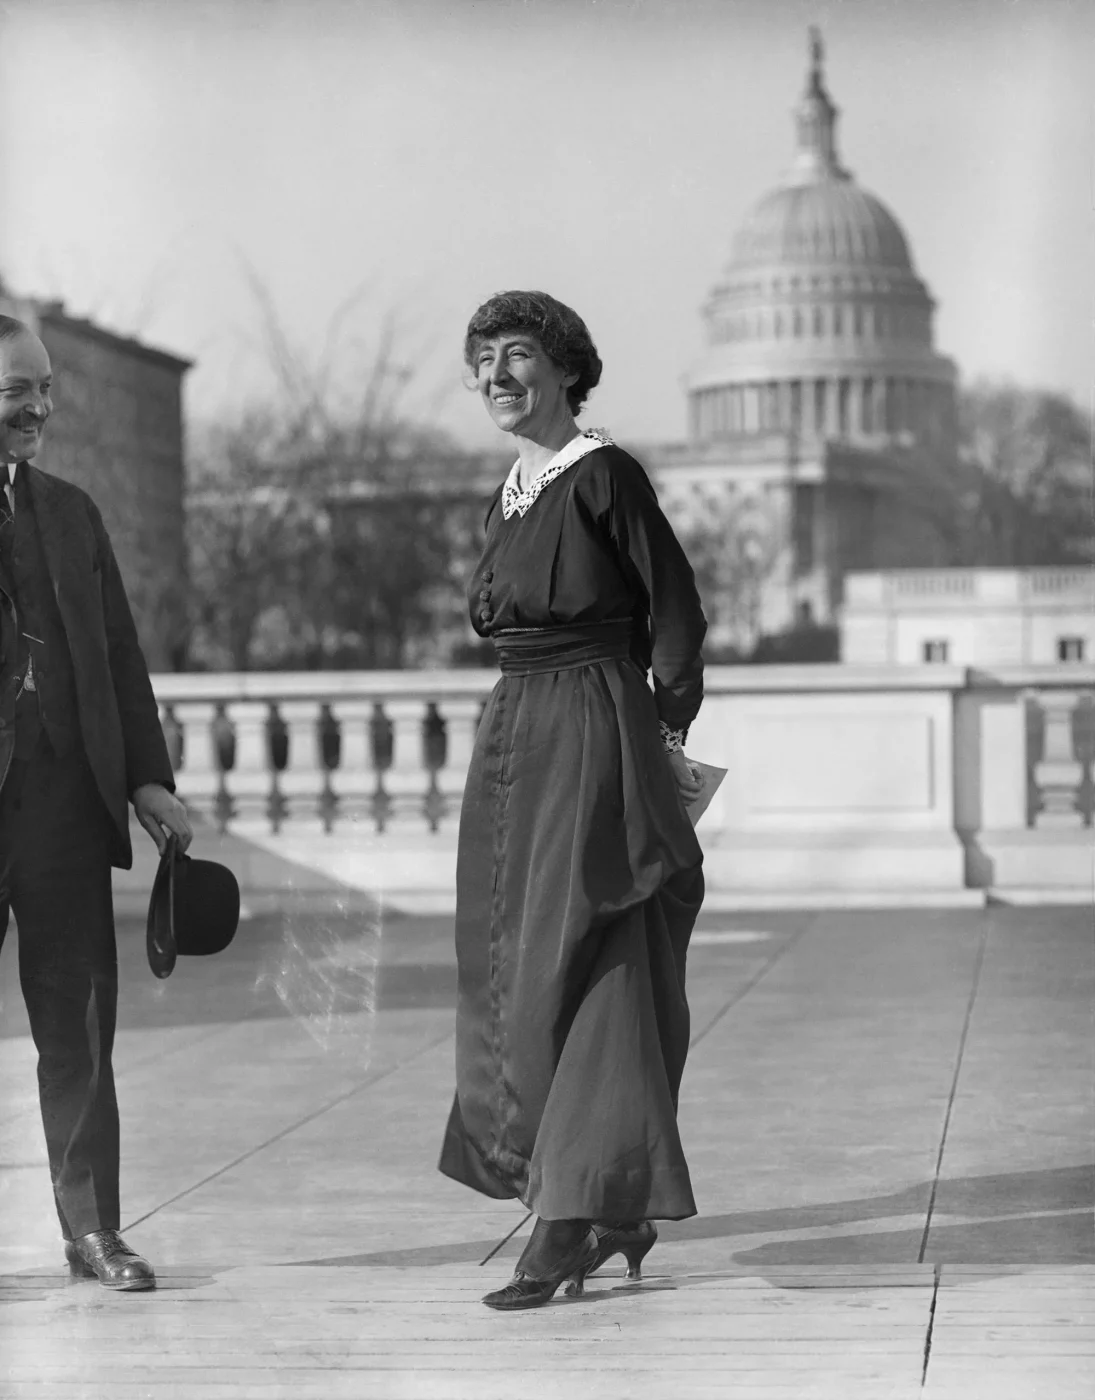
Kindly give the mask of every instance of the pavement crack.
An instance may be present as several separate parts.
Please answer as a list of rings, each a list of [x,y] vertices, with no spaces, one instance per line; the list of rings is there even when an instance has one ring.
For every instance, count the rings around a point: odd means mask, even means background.
[[[533,1212],[529,1211],[513,1228],[480,1262],[480,1268],[495,1256],[532,1217]]]
[[[987,915],[984,920],[973,971],[973,975],[957,1052],[955,1065],[943,1122],[939,1146],[917,1262],[924,1263],[925,1259],[951,1119],[973,1012],[978,992],[987,945],[990,923]]]
[[[797,933],[792,936],[766,960],[764,964],[747,980],[715,1014],[703,1029],[696,1034],[690,1043],[689,1054],[705,1038],[733,1007],[739,1003],[788,953],[792,951],[817,921],[818,916],[814,915]]]
[[[925,1388],[933,1337],[934,1322],[941,1276],[942,1265],[936,1265],[934,1269],[934,1281],[924,1345],[921,1380],[921,1392]]]
[[[451,1031],[447,1031],[385,1069],[370,1076],[303,1117],[291,1123],[199,1180],[130,1222],[124,1227],[126,1231],[132,1230],[158,1213],[188,1196],[248,1160],[362,1092],[389,1077],[453,1037]]]

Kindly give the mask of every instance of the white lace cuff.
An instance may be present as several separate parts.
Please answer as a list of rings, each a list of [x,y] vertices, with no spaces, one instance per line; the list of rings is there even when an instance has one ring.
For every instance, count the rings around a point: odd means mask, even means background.
[[[667,753],[679,751],[683,749],[687,736],[688,728],[674,729],[667,725],[665,721],[659,721],[659,729],[664,748]]]

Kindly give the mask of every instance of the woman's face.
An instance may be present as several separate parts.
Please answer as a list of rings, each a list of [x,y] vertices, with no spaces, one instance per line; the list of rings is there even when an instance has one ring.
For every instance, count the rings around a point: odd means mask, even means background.
[[[478,388],[490,417],[502,431],[535,438],[537,430],[556,422],[563,412],[572,418],[566,400],[566,390],[577,381],[577,373],[569,373],[556,364],[543,349],[536,337],[528,333],[513,331],[481,343],[476,360]]]

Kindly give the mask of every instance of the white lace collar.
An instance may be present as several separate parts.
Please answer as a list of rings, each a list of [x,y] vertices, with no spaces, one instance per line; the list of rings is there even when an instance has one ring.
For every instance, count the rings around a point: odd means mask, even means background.
[[[603,446],[613,445],[613,441],[608,433],[600,429],[587,429],[564,446],[537,475],[526,491],[521,492],[519,481],[520,462],[515,462],[503,487],[502,500],[503,517],[508,520],[515,512],[523,517],[546,486],[584,456]]]

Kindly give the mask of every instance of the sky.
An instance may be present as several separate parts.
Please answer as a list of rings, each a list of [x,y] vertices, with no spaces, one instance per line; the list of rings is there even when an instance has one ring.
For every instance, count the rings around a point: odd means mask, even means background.
[[[807,62],[807,26],[821,26],[843,163],[898,216],[937,305],[936,342],[967,378],[1006,378],[1091,400],[1095,295],[1094,5],[1087,0],[336,0],[0,0],[0,276],[17,292],[64,299],[70,311],[194,359],[186,400],[190,421],[222,421],[277,387],[263,333],[264,296],[306,380],[323,362],[346,394],[363,381],[388,321],[407,377],[406,408],[473,446],[497,440],[463,378],[460,346],[467,317],[486,296],[505,287],[542,287],[576,308],[590,326],[606,368],[586,418],[634,442],[684,436],[683,376],[704,347],[699,308],[728,256],[734,228],[787,168]]]

